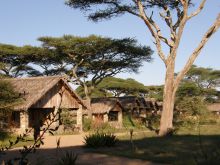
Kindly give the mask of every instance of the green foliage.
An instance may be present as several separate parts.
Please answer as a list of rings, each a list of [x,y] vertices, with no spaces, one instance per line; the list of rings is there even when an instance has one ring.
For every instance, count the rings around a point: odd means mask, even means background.
[[[132,128],[140,129],[144,127],[144,126],[143,122],[139,119],[136,119],[132,118],[132,116],[128,114],[124,115],[123,116],[123,126],[127,129],[132,129],[130,128],[134,129]]]
[[[63,155],[62,156],[57,164],[58,165],[75,165],[76,163],[77,158],[77,154],[76,154],[72,152],[68,151]]]
[[[111,134],[102,133],[96,132],[95,134],[89,135],[84,137],[86,147],[92,148],[105,147],[112,147],[116,145],[114,144],[116,144],[118,140],[115,135]]]
[[[12,104],[18,101],[19,101],[19,94],[14,91],[12,85],[6,81],[0,79],[0,108],[4,108],[4,107],[6,108],[12,106]]]
[[[185,97],[195,96],[199,96],[201,95],[201,91],[199,87],[193,82],[183,82],[178,89],[177,94],[178,97],[182,97],[187,96]]]
[[[122,94],[127,96],[131,95],[134,96],[138,96],[146,94],[148,91],[143,84],[135,80],[130,78],[126,79],[111,77],[110,77],[103,79],[103,81],[98,85],[98,89],[99,89],[108,93],[110,92],[113,96],[119,96]]]
[[[8,132],[0,131],[0,141],[5,141],[5,140],[10,138],[11,136],[12,135]]]
[[[66,109],[62,109],[61,116],[61,122],[63,125],[66,131],[67,130],[72,130],[75,124],[76,124],[76,120],[73,115],[74,114],[71,114],[70,110]]]
[[[71,71],[67,72],[70,77],[74,79],[74,82],[82,87],[84,92],[86,96],[91,96],[91,95],[98,84],[106,77],[113,76],[121,72],[133,72],[137,73],[139,68],[143,63],[151,60],[152,51],[149,47],[138,45],[136,40],[130,38],[118,39],[106,38],[92,35],[87,37],[79,37],[68,35],[61,37],[42,37],[38,39],[41,41],[44,48],[48,50],[52,50],[62,58],[68,64]],[[89,90],[84,90],[85,88]]]
[[[200,148],[201,146],[200,151],[201,152],[196,152],[198,153],[194,154],[194,160],[197,165],[219,165],[220,159],[220,152],[219,148],[210,148],[206,150],[204,150],[204,149],[201,145]]]
[[[34,59],[34,55],[38,52],[39,52],[39,48],[30,46],[26,46],[20,47],[12,45],[0,44],[0,73],[6,76],[11,77],[16,77],[24,75],[38,75],[41,73],[32,67],[33,66],[27,65]]]
[[[162,85],[160,86],[146,86],[146,88],[148,91],[147,97],[148,96],[150,98],[154,98],[159,101],[162,101],[163,99],[163,86]]]
[[[183,126],[188,127],[192,127],[196,126],[201,123],[206,123],[207,121],[211,121],[210,118],[212,118],[212,114],[206,109],[206,105],[204,101],[201,97],[185,97],[183,98],[179,98],[176,102],[176,108],[174,116],[174,123],[175,123],[177,127]]]
[[[188,94],[191,92],[192,95],[197,96],[199,95],[204,97],[206,100],[207,101],[211,102],[215,102],[219,97],[218,93],[216,89],[218,87],[220,87],[220,70],[213,70],[212,68],[208,68],[198,67],[194,65],[193,65],[185,77],[184,81],[181,85],[184,89],[185,87],[185,91],[188,91],[187,95]]]
[[[139,12],[137,4],[129,1],[109,0],[108,1],[104,0],[95,0],[97,1],[91,0],[67,0],[65,4],[69,6],[72,8],[81,10],[88,13],[88,17],[90,20],[97,21],[105,19],[111,19],[109,18],[120,16],[127,13],[132,14],[136,16],[138,16]],[[143,4],[143,9],[145,10],[156,7],[163,8],[167,7],[172,10],[173,9],[178,7],[178,8],[182,6],[180,2],[175,0],[168,0],[170,1],[164,0],[152,0],[148,1],[141,1]],[[188,3],[191,4],[191,0],[189,0]]]
[[[12,112],[12,107],[17,104],[18,104],[23,101],[22,100],[17,92],[15,92],[12,86],[9,82],[5,81],[4,82],[1,78],[0,81],[0,120],[7,122],[7,121],[9,117]]]
[[[88,131],[91,130],[92,126],[92,119],[87,118],[83,118],[83,129],[84,131]]]
[[[117,97],[121,95],[130,96],[143,96],[147,94],[148,92],[148,91],[144,85],[135,80],[130,78],[126,79],[119,78],[113,77],[106,77],[97,85],[96,89],[93,90],[91,97],[96,97],[94,98],[101,97]],[[82,87],[78,87],[76,90],[79,95],[83,97],[85,97],[85,95]]]

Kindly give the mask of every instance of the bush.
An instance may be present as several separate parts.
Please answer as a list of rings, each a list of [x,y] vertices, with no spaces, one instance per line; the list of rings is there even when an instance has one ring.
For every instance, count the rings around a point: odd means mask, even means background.
[[[220,150],[217,148],[211,148],[208,150],[204,150],[202,147],[199,153],[198,151],[194,156],[194,158],[195,164],[200,165],[219,165],[220,159]]]
[[[108,122],[93,121],[92,124],[92,130],[96,132],[98,131],[99,133],[101,131],[102,132],[115,131],[114,128],[112,128]]]
[[[115,135],[112,134],[102,133],[97,132],[97,133],[90,135],[84,137],[85,142],[84,142],[87,148],[88,147],[92,148],[105,147],[112,147],[116,145],[114,144],[116,144],[118,140]]]
[[[83,131],[87,131],[91,130],[92,123],[92,119],[84,118],[83,121]]]
[[[135,128],[140,129],[144,127],[144,125],[143,120],[139,118],[140,119],[136,119],[132,118],[133,117],[129,114],[125,114],[127,115],[123,115],[123,126],[126,128]]]
[[[65,155],[63,155],[60,159],[58,163],[58,165],[75,165],[75,163],[77,159],[77,155],[75,153],[71,152],[66,152]]]
[[[197,97],[188,97],[178,98],[176,101],[176,110],[174,113],[174,122],[175,126],[179,127],[181,126],[188,127],[190,128],[198,125],[199,124],[209,122],[211,115],[207,109],[204,101],[201,97]]]
[[[73,111],[71,111],[67,109],[62,109],[61,118],[61,123],[63,124],[64,128],[64,130],[71,131],[73,131],[74,127],[74,126],[76,123],[76,118]]]
[[[0,131],[0,141],[9,140],[7,139],[11,138],[11,133],[3,131]]]

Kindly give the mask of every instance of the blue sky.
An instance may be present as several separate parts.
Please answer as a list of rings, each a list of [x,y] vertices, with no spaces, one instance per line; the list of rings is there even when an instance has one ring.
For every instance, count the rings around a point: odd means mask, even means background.
[[[0,0],[0,18],[1,22],[0,31],[0,43],[12,44],[21,46],[24,45],[37,45],[41,44],[35,40],[41,36],[56,36],[58,37],[67,34],[82,36],[86,36],[91,34],[95,34],[114,38],[133,37],[137,39],[139,43],[151,46],[154,51],[156,49],[152,43],[153,40],[149,34],[144,24],[138,19],[130,15],[126,15],[109,21],[103,21],[98,23],[94,23],[90,21],[79,11],[71,9],[64,5],[64,0]],[[199,42],[202,36],[215,19],[220,10],[220,0],[208,0],[206,6],[201,14],[188,23],[181,43],[176,64],[176,71],[178,72],[183,66],[187,58]],[[140,74],[121,74],[117,77],[127,78],[129,77],[134,78],[146,85],[154,85],[163,84],[164,80],[165,69],[164,65],[157,56],[156,51],[153,56],[154,60],[150,63],[146,63],[140,70]],[[206,46],[202,51],[195,63],[197,66],[210,67],[216,69],[220,69],[220,30],[212,37]],[[158,19],[159,23],[162,22]]]

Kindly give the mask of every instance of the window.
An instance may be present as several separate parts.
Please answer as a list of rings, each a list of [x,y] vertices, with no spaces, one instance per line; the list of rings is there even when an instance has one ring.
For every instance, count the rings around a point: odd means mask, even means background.
[[[111,121],[118,121],[118,112],[114,111],[110,111],[108,115],[108,120]]]
[[[14,112],[16,111],[12,112],[11,116],[10,125],[17,128],[20,128],[20,112]]]

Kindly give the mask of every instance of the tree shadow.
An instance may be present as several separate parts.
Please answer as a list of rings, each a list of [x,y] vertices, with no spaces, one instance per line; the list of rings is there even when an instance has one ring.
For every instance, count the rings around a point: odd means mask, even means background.
[[[61,157],[65,155],[66,151],[67,152],[75,153],[77,156],[76,164],[79,165],[96,165],[100,164],[111,165],[121,165],[119,164],[128,165],[134,165],[132,164],[139,165],[144,165],[149,164],[149,165],[153,164],[144,160],[131,159],[120,157],[111,156],[106,154],[95,153],[93,149],[90,149],[83,146],[71,146],[73,147],[68,147],[45,149],[37,149],[35,153],[32,153],[28,155],[28,161],[29,159],[31,165],[46,165],[50,164],[57,165]],[[6,161],[19,156],[19,149],[15,149],[7,152],[7,154],[2,157],[0,157],[0,164],[3,160]]]
[[[104,150],[100,149],[93,152],[105,153],[105,154],[121,156],[146,160],[158,163],[173,164],[196,164],[196,159],[205,159],[206,155],[209,158],[218,151],[218,155],[214,155],[220,159],[220,135],[200,135],[202,136],[194,135],[174,135],[176,136],[164,137],[147,137],[140,139],[133,140],[133,147],[130,140],[120,141],[117,149],[108,149]]]
[[[36,153],[32,153],[27,157],[32,163],[30,164],[56,164],[61,157],[68,151],[74,152],[78,155],[77,164],[84,165],[94,165],[99,164],[104,162],[105,165],[113,163],[118,164],[126,164],[124,161],[131,163],[135,163],[139,162],[139,165],[145,165],[148,161],[150,165],[152,161],[153,163],[168,164],[196,164],[195,157],[199,158],[204,158],[204,153],[208,155],[213,153],[212,152],[220,147],[220,135],[200,135],[202,136],[194,135],[176,135],[168,137],[146,137],[139,139],[133,140],[133,147],[130,140],[123,140],[119,141],[116,147],[108,148],[102,148],[92,149],[86,148],[82,146],[78,146],[55,148],[47,149],[43,148],[41,149],[37,149]],[[19,156],[18,148],[8,151],[6,155],[0,158],[0,162],[3,160],[7,160]],[[220,153],[218,157],[220,160]],[[125,159],[128,158],[133,158],[131,159]],[[120,157],[113,157],[118,156]]]

